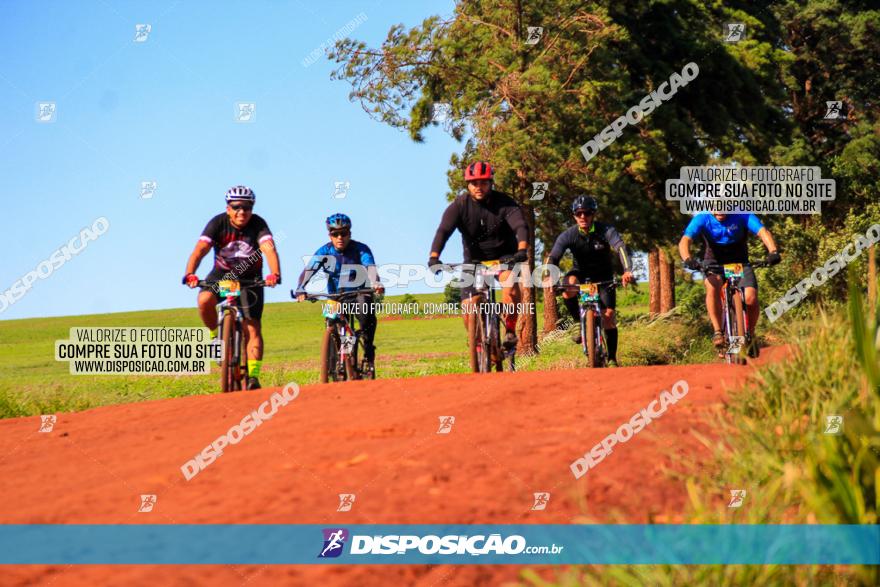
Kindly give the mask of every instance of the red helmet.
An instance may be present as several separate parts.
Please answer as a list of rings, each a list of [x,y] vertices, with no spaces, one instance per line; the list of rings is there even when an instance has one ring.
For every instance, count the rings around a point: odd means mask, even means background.
[[[464,178],[466,181],[485,180],[492,180],[494,175],[494,170],[488,162],[483,161],[479,161],[470,165],[465,169]]]

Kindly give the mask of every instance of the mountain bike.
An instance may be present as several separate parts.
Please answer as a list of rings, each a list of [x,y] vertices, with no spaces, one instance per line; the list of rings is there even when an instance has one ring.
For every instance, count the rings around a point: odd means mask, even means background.
[[[372,288],[362,288],[355,290],[334,294],[308,294],[305,299],[313,303],[319,300],[326,300],[322,310],[326,325],[321,348],[320,371],[320,383],[365,379],[375,379],[375,365],[365,360],[366,344],[363,330],[352,328],[353,317],[346,310],[345,304],[353,302],[359,294],[375,294]],[[291,290],[291,296],[296,298],[295,290]]]
[[[218,315],[218,331],[222,345],[220,362],[221,370],[221,392],[239,391],[246,388],[247,366],[246,338],[244,333],[242,308],[240,299],[242,288],[255,287],[262,287],[266,285],[265,280],[199,280],[198,287],[211,287],[221,300],[217,305]]]
[[[472,263],[447,265],[450,269],[460,267],[467,271],[474,270],[474,287],[478,300],[467,316],[470,366],[473,373],[489,373],[493,368],[498,372],[504,371],[505,358],[510,372],[515,371],[515,349],[505,352],[501,345],[501,313],[496,303],[495,295],[497,278],[500,273],[509,269],[511,265],[498,260],[491,260]]]
[[[600,287],[606,286],[612,288],[620,287],[621,281],[614,279],[600,282],[588,282],[581,284],[566,284],[555,286],[554,291],[576,291],[578,295],[580,321],[579,322],[581,341],[584,354],[587,358],[589,368],[602,368],[607,366],[608,354],[602,315],[602,305],[600,297]]]
[[[742,351],[749,348],[753,341],[745,304],[745,287],[741,285],[745,263],[741,263],[721,264],[723,272],[721,276],[723,280],[721,296],[725,338],[727,342],[727,349],[718,356],[723,356],[727,364],[746,365],[746,359],[743,355]],[[704,276],[710,267],[718,268],[700,261],[700,269]],[[749,264],[754,268],[760,268],[769,266],[765,261],[759,261]]]

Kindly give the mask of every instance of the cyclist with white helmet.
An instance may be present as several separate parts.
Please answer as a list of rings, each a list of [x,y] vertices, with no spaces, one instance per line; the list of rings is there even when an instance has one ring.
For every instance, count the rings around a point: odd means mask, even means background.
[[[298,279],[298,286],[295,292],[298,301],[304,301],[306,297],[306,287],[310,280],[321,270],[328,275],[327,292],[332,294],[372,287],[380,296],[384,291],[384,287],[380,282],[373,254],[367,245],[351,238],[352,220],[345,214],[337,213],[328,217],[325,222],[330,240],[316,251]],[[360,311],[352,314],[356,317],[364,336],[365,347],[364,358],[371,369],[375,359],[374,337],[377,325],[377,320],[371,304],[373,297],[368,294],[359,294],[354,301]]]
[[[195,273],[201,261],[213,247],[214,253],[214,266],[204,280],[211,281],[227,279],[258,280],[262,275],[262,256],[265,254],[271,273],[263,279],[270,288],[281,282],[280,263],[271,231],[263,218],[253,213],[256,194],[247,186],[234,186],[226,192],[226,211],[215,216],[206,225],[187,262],[183,283],[192,288],[197,287],[199,279]],[[264,302],[264,292],[262,287],[242,287],[241,301],[247,345],[248,389],[259,389],[261,385],[258,378],[261,370],[263,351],[263,342],[261,334],[261,319]],[[212,337],[216,340],[218,295],[210,288],[202,287],[198,297],[198,306],[203,323],[213,331]]]

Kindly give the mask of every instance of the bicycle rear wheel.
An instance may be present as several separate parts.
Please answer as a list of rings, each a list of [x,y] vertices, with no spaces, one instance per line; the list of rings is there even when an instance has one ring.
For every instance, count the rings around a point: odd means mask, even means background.
[[[334,326],[328,326],[325,330],[322,345],[322,349],[320,363],[320,383],[326,383],[329,381],[337,381],[337,367],[338,359],[339,339]]]
[[[234,373],[236,366],[234,360],[234,318],[228,314],[224,314],[222,319],[221,330],[223,349],[223,354],[221,362],[221,391],[224,393],[234,391]]]

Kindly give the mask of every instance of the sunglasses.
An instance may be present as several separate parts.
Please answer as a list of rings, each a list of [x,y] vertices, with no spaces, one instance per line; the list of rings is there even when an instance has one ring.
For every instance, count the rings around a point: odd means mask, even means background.
[[[332,237],[347,237],[350,235],[350,231],[346,230],[341,230],[343,231],[332,231],[328,233]]]
[[[243,211],[250,212],[254,209],[252,205],[236,205],[230,204],[230,208],[235,211]]]
[[[586,217],[591,217],[595,214],[593,213],[595,212],[589,211],[580,210],[576,212],[575,211],[574,216],[579,218]]]

